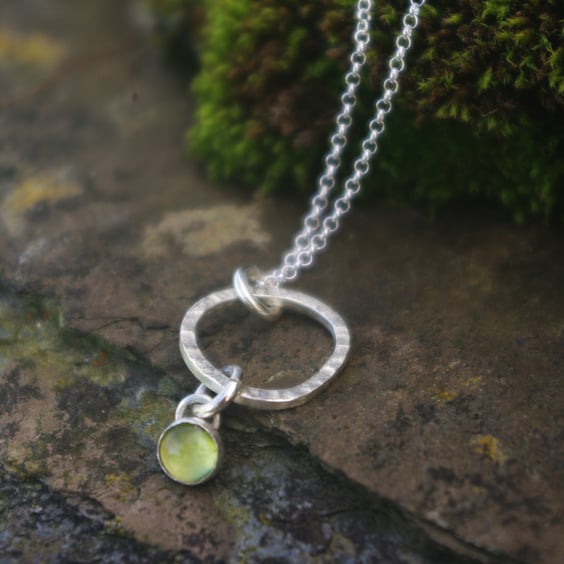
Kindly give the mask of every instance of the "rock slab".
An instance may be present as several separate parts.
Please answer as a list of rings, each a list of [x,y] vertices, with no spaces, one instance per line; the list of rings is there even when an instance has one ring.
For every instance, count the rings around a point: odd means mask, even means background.
[[[153,450],[160,431],[172,420],[175,403],[196,385],[177,353],[178,326],[186,308],[203,294],[226,285],[237,266],[275,264],[304,211],[298,203],[251,199],[234,190],[207,182],[182,151],[182,139],[193,109],[184,105],[186,86],[164,70],[135,24],[129,5],[108,0],[95,3],[27,0],[16,7],[0,6],[0,200],[0,277],[4,286],[0,343],[3,492],[71,491],[83,503],[100,503],[103,519],[132,539],[131,549],[188,558],[260,561],[264,558],[443,562],[476,560],[559,563],[562,554],[564,365],[564,235],[539,228],[515,229],[490,213],[461,210],[432,223],[416,213],[363,206],[345,225],[344,232],[301,285],[345,315],[353,334],[352,357],[345,371],[325,393],[301,408],[277,413],[255,413],[234,406],[225,417],[227,464],[213,483],[190,492],[168,481],[158,468]],[[322,329],[302,318],[287,315],[269,327],[236,308],[210,318],[202,329],[201,344],[216,364],[241,364],[246,383],[277,388],[304,379],[327,355],[331,343]],[[53,516],[65,500],[53,499]],[[101,550],[122,550],[111,543]]]

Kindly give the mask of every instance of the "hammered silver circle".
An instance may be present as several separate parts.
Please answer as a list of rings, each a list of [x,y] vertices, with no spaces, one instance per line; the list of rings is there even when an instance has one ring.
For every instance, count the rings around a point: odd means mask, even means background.
[[[258,299],[276,299],[282,308],[304,314],[321,323],[333,337],[334,343],[333,351],[320,369],[303,383],[288,388],[278,389],[266,389],[243,385],[233,402],[257,409],[266,409],[273,410],[291,408],[305,403],[327,386],[343,367],[347,359],[350,348],[350,334],[346,324],[340,315],[318,299],[298,291],[283,289],[270,289],[266,291],[257,290],[255,294]],[[208,295],[196,302],[185,314],[180,328],[180,352],[189,369],[199,381],[212,391],[218,393],[229,383],[229,378],[209,362],[200,349],[197,339],[197,325],[206,313],[240,300],[232,287]]]

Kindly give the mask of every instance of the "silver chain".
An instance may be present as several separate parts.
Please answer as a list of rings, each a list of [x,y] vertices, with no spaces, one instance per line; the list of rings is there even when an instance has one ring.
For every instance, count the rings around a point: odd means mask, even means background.
[[[352,114],[357,101],[356,93],[361,81],[361,72],[366,62],[366,53],[370,40],[370,28],[372,0],[358,0],[355,13],[354,50],[350,57],[350,65],[345,77],[345,89],[341,97],[341,109],[337,116],[335,129],[330,138],[330,148],[325,157],[325,168],[318,181],[318,188],[311,200],[310,208],[304,218],[300,229],[293,239],[293,246],[283,254],[280,265],[266,274],[257,284],[263,287],[279,287],[290,281],[296,280],[303,270],[311,266],[316,255],[326,247],[329,239],[339,229],[341,219],[351,209],[351,200],[361,191],[361,181],[370,171],[370,162],[378,147],[377,140],[385,128],[385,117],[392,109],[392,100],[399,88],[398,79],[405,67],[406,55],[412,44],[412,35],[419,22],[418,14],[426,0],[410,0],[408,9],[402,19],[402,29],[395,42],[395,50],[388,62],[388,72],[383,84],[383,94],[375,103],[375,115],[368,125],[369,131],[362,142],[360,155],[354,161],[352,174],[344,181],[344,187],[340,195],[333,201],[330,211],[330,196],[336,185],[336,177],[341,164],[341,158],[352,122]]]

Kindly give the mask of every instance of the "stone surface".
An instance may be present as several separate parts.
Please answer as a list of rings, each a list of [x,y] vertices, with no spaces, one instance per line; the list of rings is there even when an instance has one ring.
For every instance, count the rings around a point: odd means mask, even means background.
[[[113,1],[24,0],[0,5],[0,31],[12,47],[0,50],[0,278],[5,288],[1,302],[0,347],[0,454],[3,462],[2,547],[17,539],[28,561],[37,555],[30,541],[39,522],[26,500],[30,492],[44,491],[54,553],[67,557],[62,506],[76,500],[76,513],[103,554],[107,522],[115,519],[130,541],[129,549],[178,559],[323,561],[462,562],[465,554],[480,561],[560,562],[563,546],[564,283],[563,233],[540,228],[515,229],[494,214],[476,210],[452,210],[452,217],[433,221],[411,212],[360,206],[342,234],[299,285],[329,303],[349,321],[353,337],[351,361],[328,391],[301,408],[277,413],[258,413],[235,406],[224,416],[226,467],[210,484],[188,490],[164,477],[154,454],[158,434],[173,418],[175,403],[195,386],[178,353],[178,326],[186,308],[203,294],[226,285],[237,266],[274,264],[298,223],[304,206],[298,202],[251,199],[233,188],[210,185],[182,151],[183,134],[192,114],[184,102],[187,85],[162,68],[144,37],[137,32],[129,5]],[[289,314],[270,327],[235,307],[204,322],[201,344],[217,365],[240,364],[247,383],[277,387],[304,379],[330,351],[330,339],[317,324]],[[88,503],[95,503],[104,516],[89,518]]]
[[[108,512],[98,503],[86,497],[64,495],[53,491],[36,480],[28,478],[22,479],[1,467],[0,478],[0,552],[3,564],[14,564],[24,562],[128,562],[143,563],[176,561],[189,562],[199,562],[188,551],[176,552],[159,550],[151,546],[133,539],[121,525],[118,517]]]

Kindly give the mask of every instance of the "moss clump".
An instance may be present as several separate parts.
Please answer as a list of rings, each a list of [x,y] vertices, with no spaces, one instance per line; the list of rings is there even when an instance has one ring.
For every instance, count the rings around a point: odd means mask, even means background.
[[[518,222],[535,215],[545,217],[562,213],[564,166],[561,157],[564,147],[564,59],[562,7],[557,0],[510,2],[506,0],[436,0],[422,9],[421,22],[400,93],[372,173],[366,184],[366,191],[437,208],[449,201],[476,198],[497,201],[509,208]],[[273,0],[212,0],[205,2],[205,24],[201,32],[201,69],[193,84],[198,106],[196,123],[189,134],[190,150],[205,162],[212,177],[219,179],[235,179],[265,191],[293,188],[312,190],[338,103],[338,95],[351,46],[354,0],[277,1]],[[384,76],[386,63],[406,2],[396,0],[377,4],[374,14],[374,33],[370,63],[358,113],[359,123],[365,123]],[[364,133],[361,127],[355,133],[357,141]]]

